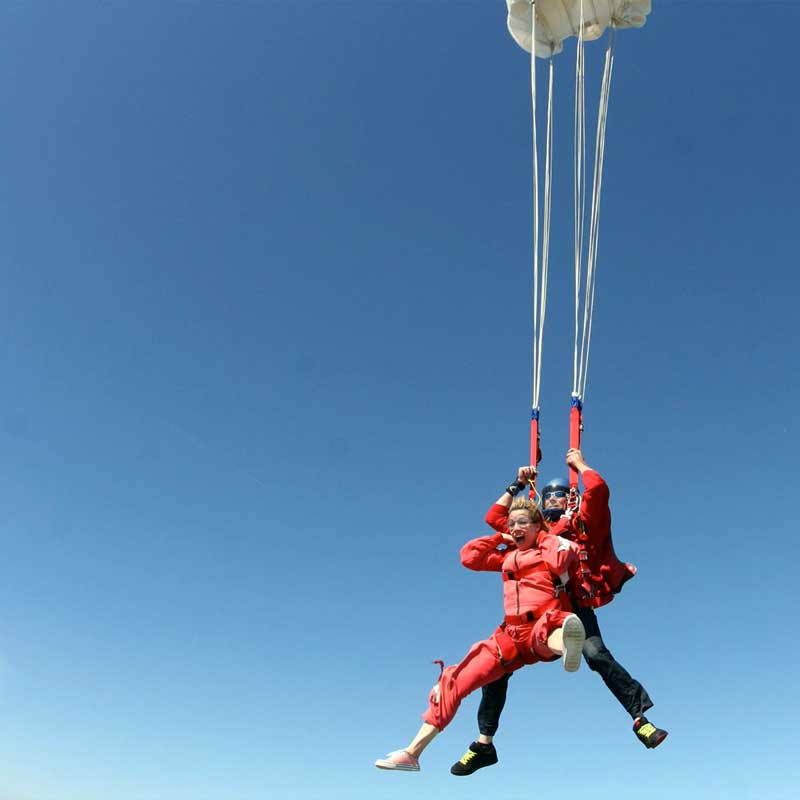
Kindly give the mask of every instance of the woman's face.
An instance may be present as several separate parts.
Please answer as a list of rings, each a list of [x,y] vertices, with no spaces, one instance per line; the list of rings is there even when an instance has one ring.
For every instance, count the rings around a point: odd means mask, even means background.
[[[539,532],[541,528],[541,523],[532,519],[532,513],[524,509],[510,511],[508,522],[508,530],[519,550],[526,550],[534,546]]]

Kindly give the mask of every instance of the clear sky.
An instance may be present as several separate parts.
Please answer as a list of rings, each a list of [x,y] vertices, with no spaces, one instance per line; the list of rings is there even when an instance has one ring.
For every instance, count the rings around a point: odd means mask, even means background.
[[[527,458],[530,396],[531,232],[529,61],[507,34],[502,0],[301,3],[272,0],[74,0],[68,4],[32,0],[3,3],[0,60],[0,446],[2,557],[0,619],[0,800],[371,800],[559,796],[744,799],[797,797],[798,648],[796,630],[797,356],[799,125],[796,43],[800,3],[657,0],[646,28],[619,34],[608,135],[594,335],[585,412],[584,453],[611,485],[616,549],[640,574],[599,618],[609,647],[657,701],[650,718],[672,734],[660,750],[648,752],[635,740],[625,713],[593,673],[538,664],[514,677],[497,742],[501,764],[462,780],[448,770],[475,735],[476,696],[426,753],[420,775],[379,772],[372,761],[409,741],[437,674],[436,657],[452,664],[501,620],[501,581],[459,566],[462,542],[484,533],[483,513]],[[574,46],[557,59],[556,168],[550,298],[541,401],[544,478],[563,473],[571,373],[571,107]],[[589,51],[589,82],[598,82],[600,44]]]

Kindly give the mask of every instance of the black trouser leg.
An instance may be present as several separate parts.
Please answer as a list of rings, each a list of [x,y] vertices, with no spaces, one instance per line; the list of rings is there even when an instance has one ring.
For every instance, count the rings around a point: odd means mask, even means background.
[[[598,673],[612,693],[631,716],[633,720],[645,713],[653,704],[647,692],[642,685],[629,674],[616,660],[604,644],[594,609],[575,607],[574,611],[583,623],[587,637],[582,651],[585,660],[590,669]]]
[[[508,683],[511,673],[507,673],[496,681],[482,687],[482,696],[477,715],[479,731],[482,735],[494,736],[498,728],[500,716],[505,705]]]

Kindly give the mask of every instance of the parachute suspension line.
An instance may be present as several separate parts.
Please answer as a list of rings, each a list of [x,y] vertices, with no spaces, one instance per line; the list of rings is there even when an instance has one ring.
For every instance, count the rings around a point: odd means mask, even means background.
[[[585,210],[585,189],[586,179],[585,158],[586,152],[584,42],[584,6],[581,0],[579,25],[577,37],[575,82],[573,178],[574,186],[574,263],[575,277],[574,300],[574,342],[573,365],[573,397],[579,396],[579,317],[581,290]]]
[[[533,168],[533,352],[530,463],[534,465],[540,460],[539,439],[539,409],[544,325],[545,321],[549,262],[552,183],[553,105],[554,65],[551,51],[548,74],[547,120],[545,151],[544,184],[541,235],[541,259],[540,253],[539,200],[539,171],[537,125],[536,58],[535,52],[536,32],[536,14],[535,3],[531,1],[531,85]],[[535,477],[531,487],[531,497],[535,497]]]
[[[587,260],[586,287],[584,298],[584,315],[581,345],[581,356],[578,386],[579,398],[585,399],[594,305],[599,234],[600,208],[607,120],[614,57],[615,29],[613,25],[609,30],[609,36],[605,59],[598,112],[593,179],[590,225]]]
[[[537,371],[537,385],[536,408],[539,401],[538,395],[541,371],[543,334],[545,321],[549,263],[552,184],[553,121],[553,100],[554,62],[551,54],[548,72],[548,97],[546,139],[542,239],[541,270],[541,291],[539,320],[538,351],[536,355]]]
[[[541,267],[539,277],[534,276],[534,284],[540,283],[540,292],[534,292],[534,307],[538,306],[538,314],[534,310],[534,392],[532,408],[531,447],[531,464],[536,465],[540,459],[538,417],[539,419],[539,397],[541,378],[543,336],[546,313],[546,306],[548,282],[551,216],[553,133],[553,99],[554,65],[551,53],[548,71],[548,94],[543,211]],[[531,488],[531,499],[536,494],[534,477]]]
[[[538,161],[537,118],[536,63],[535,49],[536,37],[536,12],[535,1],[531,0],[531,40],[530,77],[532,128],[532,163],[533,167],[532,186],[533,205],[532,214],[533,250],[533,298],[532,317],[533,339],[532,408],[532,419],[538,419],[539,399],[539,381],[540,377],[538,355],[541,351],[539,339],[539,228],[539,176]],[[532,450],[535,444],[531,442]]]
[[[576,135],[576,188],[575,345],[574,379],[570,413],[570,448],[579,448],[583,431],[582,412],[585,397],[595,294],[597,257],[599,237],[600,204],[602,183],[607,117],[614,57],[615,30],[613,24],[610,29],[600,93],[593,170],[593,178],[585,285],[582,280],[583,227],[585,180],[585,117],[583,113],[583,57],[581,52],[578,58],[578,70],[580,77],[576,81],[576,132],[580,124],[581,133]],[[577,506],[578,472],[570,467],[570,498],[568,502],[568,511],[574,511]],[[583,327],[579,333],[578,322],[582,287],[583,291]],[[579,51],[583,51],[583,38],[581,34],[578,44]],[[581,146],[581,153],[577,151],[579,141]]]
[[[539,193],[537,125],[536,58],[535,52],[536,34],[536,13],[535,0],[531,0],[531,54],[530,71],[531,95],[533,176],[533,288],[532,323],[533,340],[532,399],[530,441],[530,464],[537,465],[539,460],[539,408],[541,336],[539,306],[539,211],[538,207]],[[531,484],[530,497],[535,497],[535,484]]]
[[[582,402],[579,392],[579,373],[580,365],[578,345],[583,252],[584,248],[586,167],[585,79],[584,32],[584,2],[581,0],[576,53],[574,127],[574,164],[573,168],[574,194],[574,264],[575,276],[574,321],[573,386],[570,411],[569,448],[580,448],[582,425]],[[567,512],[570,516],[577,511],[578,485],[578,472],[570,466],[569,471],[570,495],[568,499]]]
[[[549,62],[547,119],[545,150],[544,187],[542,205],[542,220],[540,237],[538,206],[538,155],[534,154],[534,218],[533,313],[533,386],[532,408],[538,410],[539,404],[543,347],[543,336],[546,313],[546,306],[548,282],[551,216],[553,132],[553,100],[554,66],[552,57]],[[538,146],[534,134],[534,149]],[[535,130],[536,124],[535,117],[533,123]],[[539,246],[541,238],[541,251]]]

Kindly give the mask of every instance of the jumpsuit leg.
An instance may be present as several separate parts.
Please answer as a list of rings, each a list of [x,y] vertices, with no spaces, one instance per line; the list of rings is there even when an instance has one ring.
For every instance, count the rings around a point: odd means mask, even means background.
[[[474,644],[463,660],[458,665],[445,668],[429,696],[429,707],[422,715],[425,722],[433,725],[441,731],[451,722],[464,698],[474,690],[495,681],[508,671],[514,671],[525,664],[517,658],[510,664],[502,665],[497,655],[497,645],[492,638]]]
[[[645,688],[627,672],[623,666],[617,662],[603,641],[594,609],[575,606],[573,611],[580,619],[586,631],[586,638],[583,649],[583,656],[590,669],[598,673],[612,693],[633,719],[643,715],[653,704]]]

